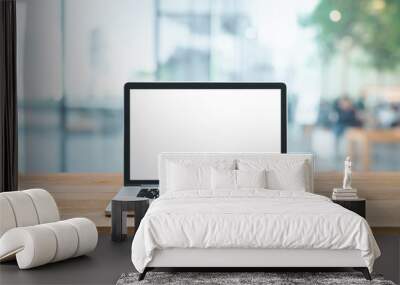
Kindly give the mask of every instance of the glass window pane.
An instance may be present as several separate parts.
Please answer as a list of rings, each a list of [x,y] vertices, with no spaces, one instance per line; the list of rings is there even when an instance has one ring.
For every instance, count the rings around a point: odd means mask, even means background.
[[[285,82],[288,88],[288,150],[292,152],[313,152],[316,157],[316,164],[319,171],[341,170],[345,156],[352,155],[356,170],[391,171],[400,169],[400,80],[398,64],[400,60],[399,23],[396,17],[400,4],[396,1],[373,0],[367,6],[363,1],[229,0],[200,1],[190,0],[155,0],[151,1],[129,0],[110,1],[106,0],[39,0],[31,1],[17,0],[18,36],[18,69],[20,168],[21,172],[122,172],[123,138],[123,84],[128,81],[236,81]]]

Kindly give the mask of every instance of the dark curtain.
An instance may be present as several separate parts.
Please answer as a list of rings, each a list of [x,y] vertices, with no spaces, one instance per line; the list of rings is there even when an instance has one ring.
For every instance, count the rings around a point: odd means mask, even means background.
[[[17,190],[18,186],[18,167],[17,163],[18,159],[17,148],[17,102],[16,79],[16,5],[15,0],[0,0],[0,192]]]

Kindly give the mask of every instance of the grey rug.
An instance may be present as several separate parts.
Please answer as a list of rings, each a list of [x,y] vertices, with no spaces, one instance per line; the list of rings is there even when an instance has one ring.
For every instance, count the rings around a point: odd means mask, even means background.
[[[384,280],[382,276],[378,275],[373,275],[373,281],[366,280],[360,272],[320,272],[316,273],[308,272],[223,272],[148,272],[144,280],[138,282],[138,273],[134,273],[122,274],[117,283],[117,285],[155,284],[159,285],[168,284],[176,285],[191,284],[211,284],[215,285],[246,284],[264,284],[271,285],[282,284],[286,285],[299,284],[329,284],[327,285],[363,284],[396,285],[392,281]]]

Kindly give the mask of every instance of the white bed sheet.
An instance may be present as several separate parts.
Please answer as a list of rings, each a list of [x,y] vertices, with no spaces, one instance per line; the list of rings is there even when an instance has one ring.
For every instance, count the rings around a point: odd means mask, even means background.
[[[363,258],[371,273],[374,261],[381,254],[370,228],[366,220],[354,213],[332,202],[328,198],[318,195],[305,192],[293,191],[283,191],[259,189],[242,189],[234,191],[227,190],[209,191],[200,191],[194,190],[166,193],[152,203],[137,231],[132,246],[132,261],[136,269],[141,273],[152,259],[155,249],[180,248],[248,248],[293,249],[359,249]]]

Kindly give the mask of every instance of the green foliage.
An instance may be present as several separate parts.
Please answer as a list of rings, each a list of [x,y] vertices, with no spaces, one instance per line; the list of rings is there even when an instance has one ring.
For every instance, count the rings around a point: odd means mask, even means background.
[[[356,46],[364,50],[369,57],[371,65],[379,70],[392,70],[396,68],[400,62],[400,0],[320,0],[314,11],[300,22],[305,26],[317,27],[317,39],[320,44],[322,53],[325,58],[331,57],[339,48],[343,42],[347,43],[344,48],[350,49],[352,46]],[[337,9],[341,14],[341,19],[335,22],[330,19],[330,12]]]

